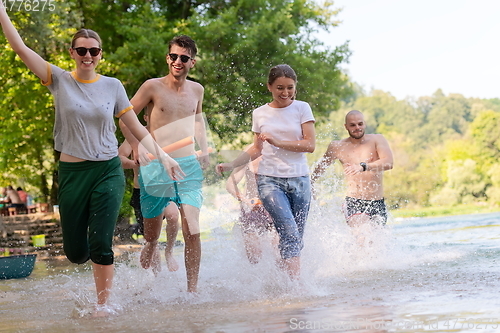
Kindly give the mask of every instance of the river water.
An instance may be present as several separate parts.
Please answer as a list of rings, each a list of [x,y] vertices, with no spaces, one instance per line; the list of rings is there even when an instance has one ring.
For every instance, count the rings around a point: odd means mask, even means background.
[[[90,318],[87,311],[96,300],[90,265],[72,265],[65,261],[39,261],[31,277],[23,279],[0,281],[0,332],[253,332],[500,332],[500,213],[469,215],[438,218],[392,219],[385,229],[368,230],[362,245],[347,226],[337,208],[333,204],[330,208],[313,206],[306,230],[305,245],[302,255],[302,280],[294,284],[275,266],[271,246],[264,246],[265,259],[253,266],[246,259],[238,229],[217,227],[233,220],[235,216],[221,212],[205,215],[202,219],[215,221],[211,228],[210,239],[203,242],[203,253],[198,295],[187,294],[181,247],[176,248],[176,257],[181,267],[178,272],[168,272],[164,260],[162,273],[155,277],[151,271],[142,270],[138,263],[139,252],[133,249],[118,257],[112,302],[118,313],[108,318]]]

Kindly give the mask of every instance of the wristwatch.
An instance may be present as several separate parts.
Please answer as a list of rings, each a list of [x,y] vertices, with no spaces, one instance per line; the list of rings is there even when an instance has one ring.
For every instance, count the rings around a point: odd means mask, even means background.
[[[362,169],[363,172],[367,170],[367,164],[365,162],[361,162],[360,165],[361,167],[362,165],[363,171]]]

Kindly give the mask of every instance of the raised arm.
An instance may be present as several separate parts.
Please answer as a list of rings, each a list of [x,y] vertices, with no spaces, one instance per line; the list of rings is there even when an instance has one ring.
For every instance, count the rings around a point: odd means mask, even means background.
[[[18,32],[12,23],[6,11],[6,7],[4,5],[3,0],[0,0],[0,23],[5,36],[11,47],[31,71],[44,82],[48,82],[48,73],[47,64],[45,60],[30,48],[26,46]]]

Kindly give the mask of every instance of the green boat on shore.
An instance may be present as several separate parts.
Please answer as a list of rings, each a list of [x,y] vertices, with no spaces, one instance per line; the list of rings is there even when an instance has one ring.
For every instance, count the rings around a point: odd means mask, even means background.
[[[36,259],[37,254],[22,254],[20,255],[14,255],[10,256],[0,257],[0,279],[8,279],[23,278],[29,276],[33,271]]]

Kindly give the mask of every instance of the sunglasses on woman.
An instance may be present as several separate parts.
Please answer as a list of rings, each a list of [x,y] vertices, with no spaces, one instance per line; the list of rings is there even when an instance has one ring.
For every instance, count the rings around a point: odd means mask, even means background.
[[[170,53],[169,55],[168,53],[169,58],[174,62],[180,57],[182,63],[186,63],[192,58],[186,55],[179,55],[174,53]]]
[[[78,48],[73,48],[77,53],[80,56],[84,56],[89,52],[91,56],[95,57],[96,56],[101,52],[101,48],[94,47],[90,48],[80,47],[76,47]]]

